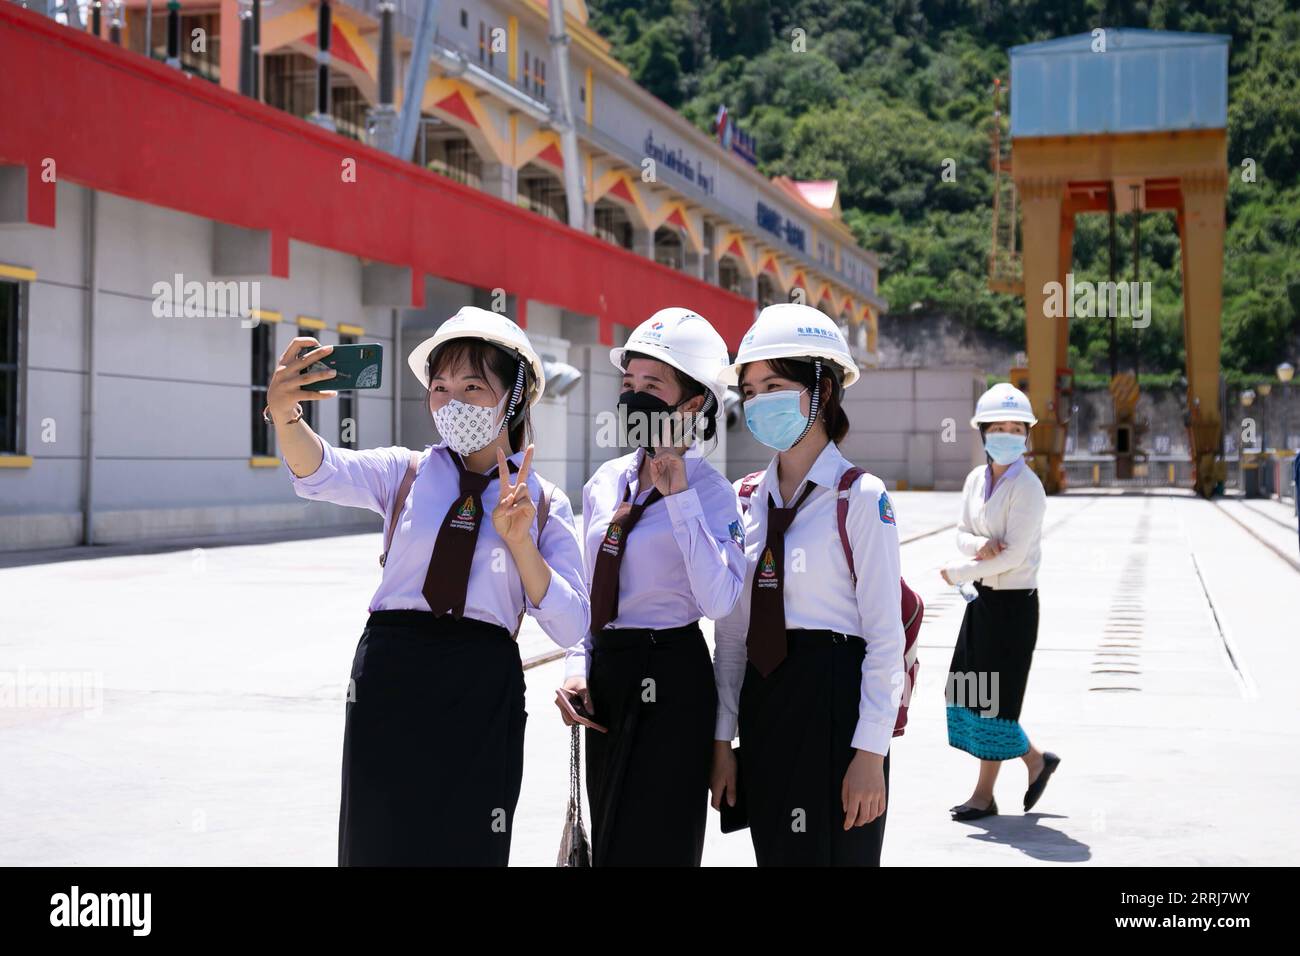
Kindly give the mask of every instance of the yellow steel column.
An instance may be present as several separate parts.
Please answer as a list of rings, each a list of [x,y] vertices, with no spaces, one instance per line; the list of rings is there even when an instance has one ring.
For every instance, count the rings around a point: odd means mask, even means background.
[[[1225,214],[1226,175],[1222,170],[1184,175],[1181,180],[1183,207],[1181,216],[1185,347],[1187,360],[1188,406],[1191,411],[1190,434],[1197,492],[1208,497],[1226,474],[1226,466],[1218,454],[1222,429],[1221,410],[1219,406],[1220,331]]]
[[[1064,432],[1057,414],[1057,366],[1063,322],[1047,314],[1048,283],[1063,283],[1068,261],[1062,261],[1062,230],[1061,221],[1065,191],[1064,180],[1056,178],[1031,178],[1016,182],[1021,199],[1024,293],[1026,312],[1026,349],[1029,371],[1029,396],[1039,423],[1033,428],[1031,439],[1032,466],[1049,494],[1059,491],[1062,483],[1062,460],[1064,448]]]

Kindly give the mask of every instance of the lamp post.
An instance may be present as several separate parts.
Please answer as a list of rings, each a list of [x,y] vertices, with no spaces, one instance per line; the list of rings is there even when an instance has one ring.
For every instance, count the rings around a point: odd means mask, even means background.
[[[1268,446],[1266,438],[1267,414],[1270,405],[1269,398],[1271,394],[1271,383],[1262,383],[1257,385],[1255,391],[1262,400],[1260,412],[1260,446],[1262,451],[1267,452]]]
[[[1281,399],[1282,409],[1282,429],[1283,441],[1287,449],[1291,451],[1291,443],[1288,431],[1289,423],[1288,404],[1287,404],[1290,393],[1288,386],[1294,375],[1295,370],[1294,366],[1287,362],[1283,362],[1276,367],[1277,376],[1282,385]]]
[[[1257,457],[1262,446],[1262,441],[1253,449],[1247,449],[1243,443],[1239,453],[1241,484],[1242,490],[1246,498],[1260,497],[1259,486],[1258,462]],[[1239,399],[1243,408],[1249,409],[1254,403],[1257,394],[1251,389],[1247,388],[1240,393]],[[1262,436],[1256,434],[1257,440]]]

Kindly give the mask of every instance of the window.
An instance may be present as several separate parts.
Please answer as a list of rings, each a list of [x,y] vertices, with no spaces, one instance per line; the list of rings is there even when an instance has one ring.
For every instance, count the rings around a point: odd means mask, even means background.
[[[468,28],[468,15],[466,9],[461,9],[459,14],[460,24],[461,28],[466,29]]]
[[[356,393],[352,390],[341,390],[338,394],[339,432],[339,446],[354,449],[358,449],[358,424],[356,420]],[[339,335],[339,345],[349,345],[357,343],[356,336],[350,335]]]
[[[219,13],[192,13],[182,12],[180,18],[181,41],[179,51],[182,71],[216,82],[220,80],[221,49],[220,18]],[[152,48],[150,54],[155,60],[164,61],[167,55],[168,17],[167,12],[156,12],[153,17],[151,36]],[[131,12],[130,29],[122,31],[131,51],[145,54],[145,10],[137,8]],[[195,51],[196,30],[202,30],[203,51]],[[238,47],[239,37],[237,32],[232,42]],[[161,3],[157,3],[154,10],[166,7]]]
[[[536,94],[544,100],[546,91],[546,76],[545,61],[541,60],[535,60]]]
[[[0,281],[0,453],[19,454],[23,452],[20,399],[22,394],[20,379],[22,367],[21,354],[23,339],[21,324],[22,316],[23,286],[16,282]]]
[[[268,104],[302,118],[310,117],[316,110],[316,88],[318,69],[313,59],[303,55],[291,52],[272,54],[264,57],[265,99]],[[361,91],[353,85],[345,74],[334,71],[331,75],[331,116],[339,133],[357,140],[364,140],[369,105]]]
[[[484,21],[480,21],[479,36],[479,59],[480,65],[486,61],[486,29]]]
[[[720,287],[734,293],[741,294],[741,277],[739,269],[732,257],[724,255],[718,263],[718,283]]]
[[[275,367],[275,357],[273,351],[273,337],[274,323],[261,322],[252,329],[251,406],[251,432],[252,454],[257,457],[274,455],[273,427],[264,422],[262,415],[266,402],[267,389]]]
[[[525,50],[524,55],[523,88],[528,92],[531,88],[531,62],[530,53]]]
[[[632,249],[632,225],[624,211],[610,204],[599,202],[594,209],[595,233],[597,237],[620,247],[628,249]]]
[[[316,431],[316,420],[317,402],[313,401],[302,401],[303,415],[303,422]],[[317,337],[317,330],[311,328],[299,327],[296,332],[297,337]]]

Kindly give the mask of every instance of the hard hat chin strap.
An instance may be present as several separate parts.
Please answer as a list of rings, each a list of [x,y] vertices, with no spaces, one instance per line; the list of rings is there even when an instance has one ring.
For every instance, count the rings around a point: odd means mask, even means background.
[[[522,358],[518,360],[516,379],[511,392],[507,408],[498,431],[498,435],[505,430],[512,419],[522,397],[526,381],[525,368],[525,362]]]
[[[808,418],[804,429],[791,447],[797,445],[810,431],[818,416],[820,403],[820,385],[822,377],[822,365],[820,359],[814,359],[814,369],[815,381],[810,398],[810,408]]]
[[[703,439],[701,425],[708,416],[712,413],[716,400],[711,390],[706,387],[704,394],[704,399],[700,411],[692,414],[690,434],[683,437],[688,447]]]

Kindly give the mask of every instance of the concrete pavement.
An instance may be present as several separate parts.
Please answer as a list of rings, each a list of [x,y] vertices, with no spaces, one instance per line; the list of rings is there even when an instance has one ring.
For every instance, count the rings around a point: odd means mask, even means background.
[[[1250,534],[1228,509],[1260,503],[1210,503],[1182,494],[1071,493],[1049,499],[1041,586],[1043,620],[1022,719],[1033,741],[1063,757],[1061,767],[1033,814],[1019,812],[1026,774],[1021,763],[1006,764],[997,792],[1004,815],[970,824],[953,824],[945,809],[970,794],[976,761],[945,744],[943,679],[962,610],[961,598],[938,578],[936,568],[952,554],[953,493],[893,492],[904,541],[904,573],[927,601],[921,674],[907,732],[892,749],[891,801],[883,861],[886,865],[1165,864],[1294,864],[1300,838],[1286,819],[1300,792],[1299,703],[1290,683],[1300,661],[1295,618],[1300,569]],[[61,561],[0,569],[0,671],[27,696],[0,708],[0,865],[285,864],[332,865],[335,859],[343,699],[350,661],[377,577],[378,534]],[[554,865],[567,789],[568,734],[551,702],[562,668],[554,661],[529,669],[527,758],[512,859],[515,865]],[[711,812],[706,865],[752,865],[748,834],[721,835]],[[547,651],[546,637],[528,620],[520,645],[526,658]],[[57,674],[64,700],[41,701],[38,688]],[[1293,515],[1277,536],[1297,542]]]

